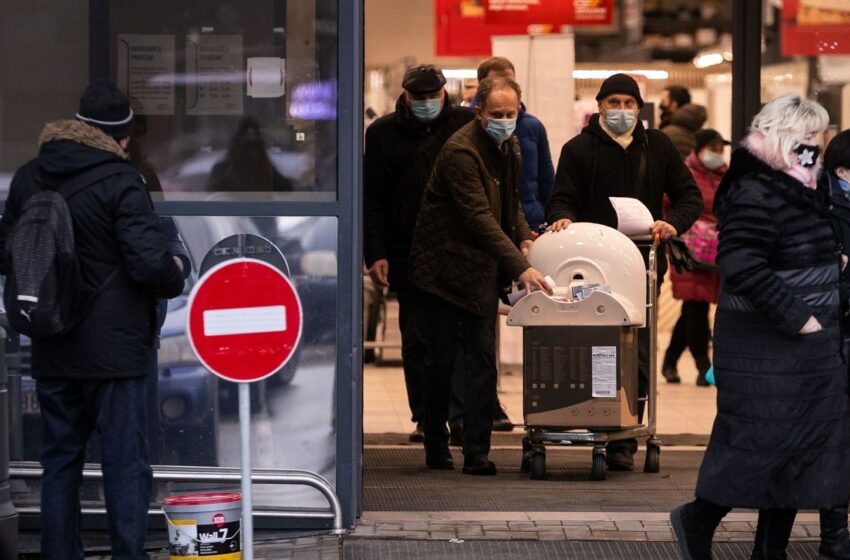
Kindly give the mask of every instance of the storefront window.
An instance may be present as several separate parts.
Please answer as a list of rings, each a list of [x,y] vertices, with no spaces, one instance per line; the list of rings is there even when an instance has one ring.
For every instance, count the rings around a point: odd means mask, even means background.
[[[331,201],[336,199],[337,69],[336,60],[337,16],[336,1],[220,0],[187,3],[153,0],[139,3],[91,3],[15,2],[0,23],[1,76],[0,91],[0,192],[6,189],[14,169],[36,154],[36,138],[45,121],[73,117],[80,94],[91,77],[109,77],[130,96],[137,117],[132,146],[133,160],[145,169],[158,200],[305,201]]]

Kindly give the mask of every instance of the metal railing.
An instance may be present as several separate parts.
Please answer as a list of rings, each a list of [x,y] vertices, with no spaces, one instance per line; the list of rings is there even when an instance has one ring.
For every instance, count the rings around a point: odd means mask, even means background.
[[[326,511],[282,510],[271,508],[265,509],[253,508],[253,516],[259,516],[285,518],[305,518],[332,519],[332,534],[341,535],[346,533],[343,522],[341,505],[331,484],[323,476],[308,471],[258,469],[252,472],[251,481],[255,484],[272,484],[309,486],[319,491],[328,502],[330,508]],[[153,472],[153,479],[157,481],[174,482],[241,482],[239,468],[156,466]],[[35,462],[17,461],[10,464],[9,474],[12,479],[39,479],[42,475],[42,470],[39,464]],[[83,480],[102,480],[103,476],[99,466],[92,464],[85,464],[83,471]],[[88,507],[81,510],[82,514],[106,514],[105,509]],[[38,513],[38,507],[26,508],[18,507],[20,513]],[[161,510],[151,509],[149,514],[162,514]]]

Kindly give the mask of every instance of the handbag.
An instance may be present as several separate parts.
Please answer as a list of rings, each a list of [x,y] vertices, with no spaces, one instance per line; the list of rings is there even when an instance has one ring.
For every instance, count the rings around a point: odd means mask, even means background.
[[[718,232],[715,224],[704,220],[696,220],[689,230],[680,235],[695,259],[707,264],[715,264],[716,262],[718,243]]]

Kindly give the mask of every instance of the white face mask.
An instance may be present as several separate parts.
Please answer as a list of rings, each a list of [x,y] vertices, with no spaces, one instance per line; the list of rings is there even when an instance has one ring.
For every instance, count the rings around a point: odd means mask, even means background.
[[[634,110],[607,110],[605,116],[605,122],[608,128],[613,132],[618,135],[624,134],[633,128],[636,122],[636,116]]]
[[[705,167],[710,170],[714,170],[718,169],[724,165],[725,161],[722,156],[713,151],[707,150],[699,154],[699,158]]]

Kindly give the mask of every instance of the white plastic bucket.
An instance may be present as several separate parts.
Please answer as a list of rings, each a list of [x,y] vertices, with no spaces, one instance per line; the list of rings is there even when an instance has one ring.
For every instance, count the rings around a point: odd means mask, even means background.
[[[162,506],[168,525],[170,560],[181,560],[202,558],[206,560],[241,560],[241,497],[240,493],[222,492],[186,494],[171,496],[163,500]]]

